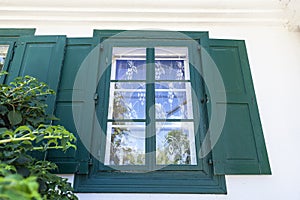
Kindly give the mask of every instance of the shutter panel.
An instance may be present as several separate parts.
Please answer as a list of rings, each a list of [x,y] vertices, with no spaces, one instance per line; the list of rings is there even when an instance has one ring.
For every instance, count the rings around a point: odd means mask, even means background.
[[[16,45],[15,52],[11,65],[9,69],[9,75],[6,82],[11,82],[15,77],[29,75],[35,77],[40,81],[42,81],[48,84],[50,88],[57,92],[61,71],[62,63],[64,56],[64,51],[66,40],[66,36],[25,36],[19,38]],[[55,105],[56,95],[52,95],[47,98],[46,103],[48,104],[47,111],[48,114],[53,114]]]
[[[28,75],[32,76],[36,78],[40,81],[47,83],[51,89],[52,89],[57,93],[60,80],[61,72],[65,50],[66,40],[66,36],[23,36],[25,37],[20,37],[16,44],[14,56],[9,69],[9,75],[7,78],[7,82],[12,81],[15,77]],[[49,96],[46,100],[47,105],[48,103],[47,112],[49,114],[54,114],[56,98],[58,94]],[[36,152],[32,152],[32,156],[41,158],[39,157],[43,156]]]
[[[56,122],[64,126],[77,136],[77,151],[70,149],[65,153],[55,150],[48,151],[48,160],[54,161],[59,167],[58,173],[68,173],[87,174],[89,165],[90,154],[85,147],[86,140],[83,145],[82,139],[85,139],[89,142],[92,129],[92,125],[94,114],[94,93],[97,89],[93,89],[92,94],[88,93],[88,88],[96,87],[96,82],[97,72],[95,71],[84,72],[84,80],[81,80],[80,84],[74,85],[74,82],[77,74],[82,65],[86,66],[86,65],[90,66],[95,65],[97,68],[97,61],[86,63],[86,58],[94,47],[93,42],[93,38],[71,38],[67,40],[66,52],[62,72],[61,81],[57,96],[56,109],[55,115],[61,120]],[[74,95],[80,98],[73,98]],[[74,106],[74,110],[72,110],[72,106]],[[83,135],[85,137],[79,137]]]
[[[210,100],[207,106],[211,108],[215,105],[216,113],[227,107],[225,121],[221,134],[213,148],[212,152],[214,172],[216,175],[227,174],[271,174],[267,153],[266,149],[254,90],[244,41],[228,40],[216,40],[214,39],[209,41],[209,47],[210,53],[222,77],[225,88],[227,101],[222,101],[219,97],[225,92],[214,87],[214,91],[207,91],[210,93],[214,92],[216,98]],[[205,68],[204,73],[213,80],[213,75]],[[211,117],[211,113],[209,110],[209,117]],[[215,133],[209,133],[212,135]]]

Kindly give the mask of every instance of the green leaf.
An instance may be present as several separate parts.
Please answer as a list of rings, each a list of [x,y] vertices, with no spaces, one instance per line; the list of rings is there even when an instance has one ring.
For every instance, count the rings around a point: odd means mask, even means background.
[[[50,120],[54,120],[52,121],[56,120],[56,121],[60,120],[60,119],[53,115],[49,115],[48,118]]]
[[[10,111],[8,114],[8,118],[10,122],[11,126],[12,124],[13,126],[18,124],[21,123],[22,119],[22,116],[20,112],[16,111]]]
[[[1,132],[1,138],[10,138],[14,136],[14,132],[11,131],[7,129],[6,130],[2,129]]]
[[[7,75],[9,73],[5,71],[1,71],[0,74],[0,76],[5,75]]]
[[[33,125],[34,126],[36,127],[37,126],[41,123],[45,121],[44,120],[43,118],[27,118],[27,121],[31,122]]]
[[[0,135],[8,130],[7,128],[0,128]]]
[[[27,132],[31,133],[32,132],[30,128],[27,126],[22,126],[18,127],[15,131],[15,133],[22,132]]]
[[[38,135],[36,138],[36,143],[37,143],[41,142],[44,138],[44,135]]]
[[[4,120],[0,118],[0,126],[5,126],[5,124]]]
[[[9,111],[6,106],[2,105],[0,105],[0,114],[3,115],[4,115]]]
[[[21,154],[18,158],[18,159],[15,160],[16,164],[21,165],[25,165],[26,163],[30,163],[32,160],[32,158],[28,156],[22,155]]]

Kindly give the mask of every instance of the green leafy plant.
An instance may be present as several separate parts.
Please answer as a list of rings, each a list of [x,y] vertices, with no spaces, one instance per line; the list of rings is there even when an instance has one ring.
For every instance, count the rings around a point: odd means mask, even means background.
[[[16,173],[16,167],[2,163],[0,165],[0,199],[34,199],[38,200],[42,199],[40,194],[38,191],[39,186],[36,180],[36,177],[32,176],[25,178],[21,175]]]
[[[34,127],[41,123],[45,122],[45,120],[53,119],[53,117],[47,115],[45,110],[47,106],[44,101],[48,95],[53,95],[55,92],[51,89],[43,82],[39,82],[36,78],[29,76],[23,77],[18,77],[12,82],[7,85],[3,84],[1,85],[0,98],[0,114],[1,118],[0,122],[0,126],[12,129],[16,126],[23,125],[30,125]],[[2,71],[2,76],[4,73]]]
[[[18,77],[12,82],[7,85],[1,83],[0,98],[0,199],[10,200],[21,199],[77,199],[70,184],[67,180],[52,173],[58,167],[54,164],[45,160],[47,150],[52,149],[58,149],[65,151],[70,148],[76,148],[75,143],[76,139],[74,135],[68,131],[62,126],[49,124],[49,120],[57,118],[46,114],[47,105],[45,103],[47,96],[55,94],[53,90],[49,89],[47,85],[30,76]],[[32,157],[33,151],[40,151],[44,156],[44,160],[38,160]],[[6,74],[2,71],[0,75]]]

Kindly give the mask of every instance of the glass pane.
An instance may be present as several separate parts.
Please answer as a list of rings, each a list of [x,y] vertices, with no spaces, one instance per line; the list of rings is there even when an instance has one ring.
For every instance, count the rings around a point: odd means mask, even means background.
[[[156,159],[158,165],[171,165],[169,164],[178,165],[197,165],[196,152],[195,141],[195,137],[193,127],[193,122],[156,122]]]
[[[145,119],[145,98],[146,94],[145,83],[139,83],[120,82],[116,83],[111,83],[110,88],[109,108],[108,113],[108,118],[111,119]]]
[[[193,117],[192,101],[191,94],[191,84],[184,82],[161,82],[155,84],[155,94],[156,116],[157,119],[192,119]]]
[[[5,59],[6,59],[9,47],[9,45],[0,45],[0,72],[3,68],[5,63]]]
[[[155,48],[155,79],[158,80],[188,80],[190,79],[189,74],[189,69],[188,48],[186,47],[159,47]]]
[[[111,79],[114,80],[145,80],[146,78],[146,48],[128,47],[115,47],[113,48],[112,63],[112,68]]]
[[[130,122],[125,123],[109,122],[107,129],[107,134],[106,149],[104,165],[145,165],[145,123],[141,122]]]

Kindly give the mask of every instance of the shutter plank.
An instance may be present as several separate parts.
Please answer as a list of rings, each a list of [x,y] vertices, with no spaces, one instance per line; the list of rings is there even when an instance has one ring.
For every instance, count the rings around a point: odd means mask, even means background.
[[[85,106],[86,105],[85,98],[85,93],[89,85],[86,85],[87,81],[83,81],[80,85],[80,87],[74,86],[75,77],[78,71],[85,59],[94,47],[93,42],[93,38],[71,38],[67,40],[66,52],[62,72],[61,81],[57,96],[56,107],[56,116],[61,120],[57,121],[77,136],[77,152],[73,149],[68,150],[66,153],[56,150],[49,151],[48,155],[48,159],[54,161],[59,167],[58,173],[69,173],[88,174],[88,163],[90,155],[82,142],[82,137],[78,137],[86,133],[86,138],[91,140],[88,133],[92,127],[91,123],[93,119],[94,112],[86,109]],[[73,93],[80,94],[81,99],[73,100]],[[74,106],[76,111],[76,119],[73,119],[73,113],[72,106]],[[80,125],[75,126],[75,121]],[[87,79],[93,79],[90,75]],[[98,73],[94,72],[95,78]],[[96,83],[94,83],[94,87],[96,87]],[[89,106],[94,106],[89,103]],[[92,98],[92,103],[94,103]]]

